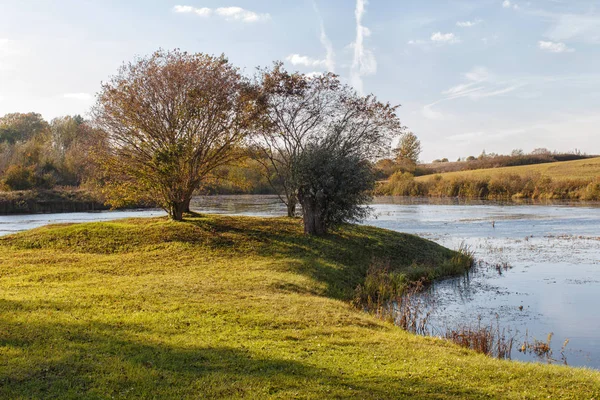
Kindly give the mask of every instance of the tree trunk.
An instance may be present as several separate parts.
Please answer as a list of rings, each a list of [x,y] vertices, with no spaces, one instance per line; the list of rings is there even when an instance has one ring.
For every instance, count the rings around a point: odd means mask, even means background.
[[[286,194],[286,199],[287,201],[285,203],[287,207],[287,215],[290,219],[296,216],[296,208],[298,203],[298,199],[297,194],[294,193],[290,194]]]
[[[296,213],[296,203],[289,200],[288,199],[287,208],[287,215],[290,219],[291,218],[295,217]]]
[[[191,196],[184,201],[183,208],[184,208],[183,212],[188,213],[192,212],[190,210],[190,208]]]
[[[170,218],[175,221],[182,221],[183,219],[183,215],[185,208],[185,201],[183,202],[171,202],[169,205],[168,213]]]
[[[321,215],[321,211],[317,203],[309,200],[305,200],[302,204],[303,213],[304,233],[308,235],[312,235],[321,236],[326,234],[326,228],[322,220]]]

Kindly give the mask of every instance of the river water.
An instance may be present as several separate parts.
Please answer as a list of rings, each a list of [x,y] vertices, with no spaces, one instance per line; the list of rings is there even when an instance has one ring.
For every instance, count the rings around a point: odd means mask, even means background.
[[[560,362],[600,369],[600,205],[580,204],[520,205],[478,201],[468,202],[380,197],[372,203],[373,215],[365,224],[415,234],[456,250],[462,244],[468,245],[481,265],[466,276],[435,282],[427,293],[432,314],[428,323],[434,333],[461,326],[496,325],[514,339],[513,359],[546,362]],[[276,196],[214,196],[195,198],[191,207],[200,212],[258,216],[277,216],[285,214],[285,209]],[[7,234],[52,223],[79,222],[165,215],[161,210],[140,210],[136,211],[11,216],[0,216],[0,235]],[[552,361],[516,351],[524,341],[546,340],[551,332]]]

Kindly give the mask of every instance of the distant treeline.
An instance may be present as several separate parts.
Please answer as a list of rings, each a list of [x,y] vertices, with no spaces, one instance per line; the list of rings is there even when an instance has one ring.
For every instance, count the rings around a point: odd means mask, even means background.
[[[108,209],[101,191],[97,189],[98,176],[93,154],[98,135],[90,123],[79,115],[59,117],[48,122],[39,113],[13,113],[0,117],[0,214],[70,212],[78,212]],[[249,157],[236,165],[219,168],[201,190],[200,194],[271,194],[273,190],[267,179],[260,171],[257,161]],[[151,203],[128,202],[123,207],[155,207]]]
[[[45,121],[38,113],[13,113],[0,118],[0,214],[17,213],[83,211],[105,209],[102,193],[96,189],[93,182],[97,178],[92,154],[97,135],[93,127],[80,116],[67,116]],[[515,198],[600,200],[600,184],[599,180],[581,179],[558,180],[540,174],[518,175],[504,175],[493,177],[481,177],[465,176],[448,179],[435,175],[440,173],[537,164],[581,159],[592,157],[578,152],[567,153],[551,152],[545,149],[537,149],[529,154],[514,150],[511,155],[485,154],[455,162],[440,161],[429,164],[416,164],[401,158],[380,160],[373,165],[378,179],[382,181],[376,189],[376,194],[411,196],[455,197],[500,199]],[[273,189],[254,155],[234,165],[219,168],[197,194],[273,194]],[[414,176],[432,175],[431,180],[417,181]],[[133,204],[126,204],[131,207],[154,206],[151,204]]]
[[[525,154],[517,152],[511,155],[489,154],[484,153],[477,158],[471,157],[461,161],[451,162],[436,162],[419,166],[419,175],[429,175],[450,172],[495,168],[530,165],[564,161],[569,161],[595,157],[575,151],[570,153],[560,152],[551,152],[546,149],[537,149],[529,154]]]
[[[398,159],[387,159],[379,160],[375,165],[377,172],[378,180],[386,180],[395,173],[400,172],[404,173],[407,172],[415,176],[433,175],[442,173],[474,170],[518,166],[532,165],[564,161],[569,161],[597,157],[592,155],[583,154],[579,151],[567,152],[550,151],[544,148],[539,148],[526,155],[522,150],[514,150],[511,155],[506,155],[482,152],[478,157],[470,156],[451,163],[446,159],[436,160],[432,163],[422,164],[407,163],[406,160]]]

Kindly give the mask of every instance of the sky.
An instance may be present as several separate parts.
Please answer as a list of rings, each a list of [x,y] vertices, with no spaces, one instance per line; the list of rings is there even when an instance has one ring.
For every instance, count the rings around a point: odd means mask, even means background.
[[[281,59],[289,69],[311,74],[332,71],[362,94],[374,94],[382,101],[400,105],[399,119],[422,140],[422,160],[476,156],[482,152],[506,154],[517,148],[527,152],[540,147],[561,151],[579,150],[591,154],[600,154],[600,2],[596,0],[420,0],[117,0],[0,0],[0,116],[10,112],[40,112],[47,120],[61,115],[87,114],[101,85],[124,63],[162,48],[225,55],[250,76],[257,66],[268,66]]]

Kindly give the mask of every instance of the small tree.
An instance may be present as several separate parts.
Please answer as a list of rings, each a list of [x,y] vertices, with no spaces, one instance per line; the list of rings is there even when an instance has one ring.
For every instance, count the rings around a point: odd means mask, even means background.
[[[261,84],[266,106],[263,128],[255,143],[261,155],[257,160],[269,160],[263,166],[267,177],[288,207],[288,216],[294,216],[300,192],[299,182],[295,174],[298,170],[294,164],[299,160],[304,160],[303,153],[310,147],[314,151],[314,146],[320,146],[324,143],[336,143],[337,149],[344,157],[357,156],[360,160],[377,158],[389,152],[392,139],[403,130],[396,113],[397,107],[379,102],[374,96],[360,96],[350,87],[341,83],[336,75],[330,73],[314,77],[285,71],[280,63],[276,63],[272,70],[261,70]]]
[[[414,133],[410,132],[405,132],[401,137],[398,146],[395,150],[396,157],[396,161],[400,163],[408,161],[416,165],[418,161],[421,151],[421,144],[417,137]]]
[[[363,205],[370,201],[369,191],[373,189],[375,181],[370,163],[354,152],[347,152],[337,143],[330,138],[319,143],[309,144],[293,163],[293,168],[295,183],[298,189],[298,198],[302,208],[305,234],[322,235],[333,225],[341,223],[362,220],[368,215],[369,208]]]
[[[95,124],[105,132],[105,148],[100,154],[100,163],[105,173],[103,178],[109,203],[116,204],[124,197],[150,197],[167,211],[172,220],[181,220],[184,212],[188,210],[191,197],[211,171],[239,157],[239,148],[250,133],[260,108],[253,88],[228,61],[224,56],[216,57],[200,54],[190,54],[177,50],[166,52],[161,50],[148,57],[139,59],[122,67],[118,74],[102,85],[93,113]]]

